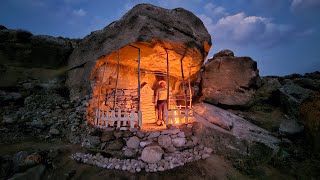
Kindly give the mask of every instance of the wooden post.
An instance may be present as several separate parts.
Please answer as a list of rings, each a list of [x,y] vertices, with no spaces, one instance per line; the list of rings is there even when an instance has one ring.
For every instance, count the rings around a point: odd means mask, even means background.
[[[184,76],[183,64],[183,60],[184,56],[183,56],[180,61],[181,68],[182,80],[183,84],[184,94],[185,106],[187,109],[187,90],[185,81]]]
[[[141,86],[140,88],[141,83],[140,80],[141,76],[140,67],[140,48],[138,48],[138,108],[137,108],[139,112],[140,110],[140,90]]]
[[[170,88],[170,83],[169,68],[169,64],[168,53],[167,49],[165,49],[167,56],[166,55],[167,69],[167,108],[166,112],[167,110],[166,114],[170,113],[169,112],[170,99],[169,95],[170,96],[169,92]],[[168,125],[168,115],[166,115],[166,125]]]
[[[190,105],[189,106],[191,110],[192,107],[192,95],[191,82],[191,76],[190,78],[191,74],[191,67],[190,65],[189,74],[189,80],[188,85],[189,83],[189,89],[190,101]]]
[[[113,105],[113,109],[115,109],[115,107],[117,96],[118,81],[119,76],[120,66],[120,49],[118,49],[118,56],[117,67],[116,82],[115,87],[115,91],[113,92],[115,92]]]

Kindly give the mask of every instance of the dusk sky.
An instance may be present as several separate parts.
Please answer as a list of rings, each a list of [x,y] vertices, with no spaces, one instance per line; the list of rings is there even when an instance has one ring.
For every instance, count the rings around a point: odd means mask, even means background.
[[[92,31],[101,29],[113,21],[117,20],[126,12],[135,5],[141,3],[149,3],[158,6],[170,9],[180,7],[185,8],[201,18],[210,33],[212,37],[213,46],[208,57],[209,58],[215,53],[223,49],[230,49],[234,51],[236,56],[249,56],[258,62],[258,66],[261,75],[285,75],[293,73],[302,73],[320,70],[320,0],[210,0],[150,0],[146,1],[138,0],[119,0],[115,1],[107,0],[2,0],[0,8],[0,23],[10,29],[24,29],[36,34],[68,37],[73,38],[82,38],[87,35]]]

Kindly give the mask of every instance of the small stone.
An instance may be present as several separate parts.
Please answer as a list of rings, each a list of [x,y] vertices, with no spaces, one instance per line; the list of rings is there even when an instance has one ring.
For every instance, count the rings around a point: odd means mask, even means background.
[[[101,142],[107,142],[115,139],[115,138],[112,131],[104,131],[101,136],[100,138]]]
[[[151,141],[141,141],[140,143],[140,147],[144,148],[146,146],[152,143]]]
[[[82,146],[88,148],[92,148],[98,146],[100,143],[100,137],[96,136],[88,136],[83,140],[82,145]]]
[[[118,139],[122,137],[123,133],[123,131],[114,131],[113,133],[116,138]]]
[[[133,136],[133,133],[131,131],[127,130],[123,132],[123,137],[129,137]]]
[[[168,135],[161,135],[158,137],[158,141],[159,145],[167,149],[167,148],[171,146],[172,142],[171,137]]]
[[[204,150],[206,153],[210,154],[214,151],[212,150],[214,149],[205,147]]]
[[[129,131],[133,133],[136,133],[140,130],[138,128],[134,127],[135,128],[130,128]]]
[[[54,128],[50,129],[49,133],[53,135],[59,135],[60,133],[61,132],[57,129]]]
[[[119,131],[120,130],[121,131],[125,131],[129,129],[126,127],[120,127]]]
[[[159,168],[158,166],[158,171],[164,171],[165,170],[164,167],[160,166]]]
[[[172,137],[173,139],[178,137],[176,134],[175,135],[171,135],[171,139]]]
[[[179,137],[172,139],[172,144],[176,147],[181,147],[185,145],[186,139],[184,138]]]
[[[40,120],[33,120],[30,124],[31,126],[37,128],[41,129],[45,128],[45,127],[44,123]]]
[[[63,109],[64,108],[67,108],[71,105],[67,104],[62,104]]]
[[[166,134],[171,135],[179,133],[181,131],[178,129],[168,129],[170,130],[165,130],[161,132],[161,134],[166,135]]]
[[[168,152],[173,153],[177,151],[176,147],[174,147],[173,145],[168,148],[167,149]]]
[[[1,122],[10,124],[15,122],[16,121],[12,118],[7,116],[3,116],[3,121]]]
[[[189,141],[191,140],[187,141],[188,142],[184,145],[187,147],[193,147],[194,145],[193,141]]]
[[[149,139],[157,138],[160,134],[160,132],[158,131],[157,131],[150,133],[150,135],[148,136],[148,140]]]
[[[137,153],[134,149],[127,148],[126,150],[125,148],[124,155],[124,156],[128,158],[132,158],[136,157]]]
[[[194,145],[197,145],[198,143],[198,138],[194,136],[191,137],[191,138]]]
[[[208,154],[204,154],[200,157],[203,159],[209,158],[211,156]]]
[[[149,146],[144,148],[141,155],[141,159],[145,162],[150,163],[155,163],[161,160],[162,156],[164,153],[164,151],[160,148],[162,147],[156,146]]]
[[[123,139],[117,139],[112,141],[106,142],[104,147],[102,147],[102,149],[111,150],[121,150],[123,148],[124,144]]]
[[[126,145],[129,147],[127,148],[132,148],[133,149],[138,148],[140,143],[140,139],[138,137],[134,136],[130,137],[128,141],[127,140]]]
[[[184,132],[180,132],[176,135],[179,137],[185,138],[185,133]]]
[[[37,164],[39,164],[41,162],[42,158],[38,153],[34,153],[30,155],[29,155],[25,158],[24,163],[25,165],[30,166]]]
[[[136,133],[137,137],[139,137],[140,139],[144,138],[145,134],[141,131],[139,131]]]

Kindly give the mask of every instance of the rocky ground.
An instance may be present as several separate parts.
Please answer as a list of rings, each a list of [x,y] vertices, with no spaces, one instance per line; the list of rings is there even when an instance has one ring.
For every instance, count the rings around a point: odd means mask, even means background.
[[[0,153],[1,157],[1,178],[26,179],[30,176],[34,179],[85,179],[89,177],[95,177],[99,179],[106,176],[117,178],[129,179],[134,177],[163,179],[170,177],[184,178],[235,179],[265,178],[308,179],[319,177],[319,157],[310,149],[312,143],[307,142],[308,138],[301,132],[290,134],[286,131],[280,130],[281,122],[276,122],[278,128],[274,125],[265,125],[253,117],[252,113],[260,113],[255,108],[260,109],[259,105],[254,105],[247,110],[228,110],[240,115],[254,123],[271,131],[273,135],[281,140],[280,149],[275,156],[267,156],[271,158],[263,158],[253,155],[243,155],[236,153],[221,153],[228,149],[206,148],[200,144],[204,141],[197,140],[197,133],[198,125],[183,126],[178,129],[173,128],[162,132],[141,132],[136,129],[123,131],[108,129],[103,131],[92,128],[84,118],[88,97],[76,102],[69,102],[68,97],[68,92],[62,83],[53,82],[27,81],[29,82],[21,82],[15,91],[7,89],[1,91],[1,108],[0,113],[2,118],[0,131],[1,143]],[[224,135],[214,134],[214,137],[220,137],[219,144],[212,140],[206,140],[220,147],[225,145],[221,140],[225,139],[232,144],[236,142]],[[302,106],[315,113],[314,106],[316,98],[305,100]],[[274,117],[273,110],[263,111],[263,117]],[[306,117],[309,124],[313,124],[314,115]],[[152,158],[164,157],[161,161],[154,163]],[[286,117],[284,111],[279,107],[280,115]],[[219,119],[210,119],[214,122],[219,124]],[[146,146],[150,147],[150,152],[146,152]],[[274,120],[265,122],[274,124]],[[228,122],[223,126],[228,129]],[[315,72],[312,76],[318,75]],[[150,173],[156,171],[161,172]]]
[[[102,64],[95,64],[99,56],[106,54],[104,47],[112,46],[111,51],[119,48],[125,35],[114,36],[116,24],[127,25],[124,18],[101,31],[97,31],[83,40],[44,36],[36,36],[27,31],[19,30],[10,30],[0,25],[0,51],[2,63],[0,67],[0,179],[103,179],[107,177],[113,179],[167,179],[171,178],[184,179],[320,179],[320,122],[320,72],[308,73],[304,75],[295,74],[282,77],[271,76],[267,77],[260,77],[257,63],[249,57],[236,57],[232,51],[226,50],[217,53],[205,64],[198,63],[194,73],[201,68],[201,73],[193,75],[195,80],[190,82],[194,91],[194,101],[195,123],[166,129],[168,130],[148,132],[137,129],[96,129],[85,118],[94,90],[90,81],[100,84],[98,79],[91,77],[93,68]],[[184,42],[203,46],[197,56],[208,52],[211,45],[211,39],[205,28],[193,14],[181,9],[176,9],[169,12],[175,23],[169,22],[167,17],[157,21],[164,24],[162,33],[165,39]],[[147,17],[159,17],[159,10],[166,17],[169,11],[146,5],[139,5],[123,17],[130,17],[136,13],[141,17],[141,12]],[[188,16],[195,18],[192,32],[186,32],[192,29],[183,27],[175,15]],[[125,87],[132,82],[136,88],[136,83],[126,69],[122,68],[124,78],[119,82]],[[72,67],[66,68],[70,54],[75,63]],[[147,40],[153,38],[149,30],[143,30]],[[173,29],[168,26],[175,25],[183,29]],[[157,35],[160,28],[153,28]],[[115,81],[111,74],[107,79]],[[140,23],[127,22],[133,26]],[[201,36],[195,39],[192,34]],[[204,32],[199,35],[193,32]],[[141,34],[136,33],[138,40]],[[175,47],[181,50],[182,45]],[[107,36],[111,41],[105,41]],[[152,23],[147,26],[155,27]],[[110,87],[114,87],[110,80]],[[139,28],[134,32],[140,32]],[[182,24],[191,23],[187,21]]]

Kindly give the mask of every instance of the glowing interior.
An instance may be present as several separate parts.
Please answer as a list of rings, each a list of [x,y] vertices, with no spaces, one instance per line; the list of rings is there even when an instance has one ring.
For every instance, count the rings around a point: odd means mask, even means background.
[[[134,102],[130,102],[130,98],[134,100],[137,96],[138,80],[138,49],[133,47],[140,47],[140,84],[147,83],[141,88],[140,103],[140,109],[142,113],[142,121],[143,125],[152,123],[156,123],[157,120],[155,107],[153,103],[156,90],[159,88],[158,82],[161,80],[167,81],[167,52],[169,61],[169,86],[172,91],[172,97],[179,97],[174,101],[170,101],[169,108],[176,109],[185,105],[185,101],[180,97],[185,98],[184,93],[184,87],[182,83],[182,68],[184,72],[184,80],[190,78],[199,71],[204,58],[197,48],[188,48],[179,43],[155,43],[139,42],[125,46],[118,50],[99,58],[94,67],[91,73],[92,98],[87,110],[88,114],[87,118],[89,122],[93,122],[96,108],[104,110],[109,110],[116,101],[118,109],[124,110],[137,109],[138,104]],[[115,93],[115,87],[117,93],[122,93],[126,97],[131,97],[125,100],[126,104],[122,104],[118,99],[107,98],[108,94]],[[174,118],[174,120],[168,123],[174,124],[178,124],[185,121],[182,119]],[[118,73],[118,84],[117,81],[117,71]]]

